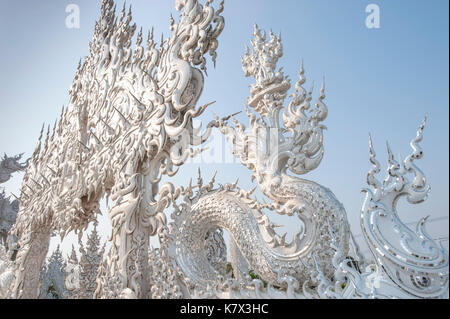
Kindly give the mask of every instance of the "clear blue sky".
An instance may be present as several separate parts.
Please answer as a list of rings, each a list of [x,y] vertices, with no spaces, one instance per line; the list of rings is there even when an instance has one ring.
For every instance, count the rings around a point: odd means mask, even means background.
[[[284,56],[279,63],[294,82],[297,78],[300,62],[304,60],[308,84],[312,79],[318,82],[326,75],[328,115],[325,137],[325,158],[317,170],[305,177],[330,188],[345,206],[354,233],[359,234],[359,213],[363,197],[361,192],[369,166],[367,134],[372,133],[379,160],[384,165],[386,161],[385,142],[388,138],[394,151],[405,156],[410,153],[409,144],[425,114],[430,115],[422,144],[426,155],[419,164],[432,187],[431,195],[424,204],[412,206],[400,202],[400,215],[407,222],[416,221],[421,217],[430,214],[434,217],[449,216],[449,147],[449,90],[449,50],[448,33],[449,21],[447,0],[389,0],[377,1],[355,0],[285,0],[281,1],[257,0],[225,0],[226,27],[220,38],[216,70],[209,62],[209,73],[201,102],[218,101],[210,109],[220,116],[240,111],[248,95],[249,79],[245,78],[241,68],[240,58],[251,36],[254,23],[267,30],[271,29],[276,33],[281,32],[284,46]],[[0,54],[0,151],[11,155],[24,152],[27,157],[33,152],[42,123],[53,123],[62,108],[68,101],[68,91],[79,59],[88,54],[88,46],[99,11],[100,1],[84,0],[0,0],[0,38],[2,42]],[[155,34],[168,33],[169,15],[179,16],[173,8],[174,1],[158,0],[135,0],[126,2],[132,4],[135,22],[146,30],[155,27]],[[239,164],[201,165],[206,178],[218,170],[217,180],[222,183],[234,181],[239,176],[241,188],[248,189],[252,187],[248,170]],[[371,3],[379,4],[381,12],[381,29],[367,29],[365,7]],[[79,5],[81,14],[81,29],[67,29],[65,7],[71,3]],[[198,165],[186,165],[172,181],[177,185],[186,185],[191,177],[195,177]],[[430,229],[438,236],[448,236],[448,220]],[[18,176],[6,184],[7,191],[17,192],[21,183]],[[207,111],[202,118],[206,124],[213,116]],[[247,118],[241,114],[237,118],[247,125]],[[275,217],[275,221],[287,223],[286,219]]]

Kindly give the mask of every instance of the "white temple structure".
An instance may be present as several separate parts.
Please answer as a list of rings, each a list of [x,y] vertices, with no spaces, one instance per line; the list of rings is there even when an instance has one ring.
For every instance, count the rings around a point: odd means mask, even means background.
[[[0,266],[0,296],[4,298],[38,298],[40,291],[70,298],[70,291],[82,288],[83,298],[448,298],[448,252],[425,232],[425,217],[414,230],[404,224],[397,214],[396,203],[402,196],[413,204],[426,201],[430,188],[418,164],[424,153],[421,147],[426,121],[422,123],[411,143],[411,154],[404,159],[396,158],[388,145],[388,170],[382,182],[377,178],[380,168],[370,137],[369,154],[373,167],[368,174],[361,214],[361,230],[375,262],[368,260],[361,254],[350,230],[344,206],[329,188],[300,177],[318,168],[324,156],[323,133],[328,113],[324,79],[319,90],[305,89],[306,77],[302,63],[297,81],[293,84],[277,64],[283,53],[281,37],[255,27],[253,37],[242,59],[244,75],[253,79],[245,111],[249,119],[248,128],[230,116],[212,119],[203,133],[193,127],[192,120],[200,116],[210,104],[197,106],[204,85],[208,56],[216,63],[219,37],[224,27],[223,2],[213,5],[214,1],[176,0],[176,9],[180,11],[180,19],[170,19],[171,35],[157,44],[151,31],[146,37],[140,28],[135,44],[131,42],[137,28],[132,22],[132,13],[123,8],[117,17],[113,0],[104,0],[90,47],[90,56],[79,64],[70,92],[70,103],[62,111],[58,122],[44,134],[44,127],[23,179],[17,219],[9,234],[18,238],[18,253],[13,263],[3,257]],[[188,186],[160,185],[162,175],[174,176],[188,158],[198,155],[213,129],[218,129],[233,145],[232,153],[249,171],[269,203],[259,201],[253,196],[254,190],[243,190],[233,181],[217,184],[214,176],[206,183],[200,172]],[[65,235],[72,231],[80,236],[100,213],[100,199],[108,197],[111,204],[107,213],[112,224],[111,249],[92,258],[95,244],[87,255],[95,260],[95,270],[85,273],[86,268],[76,255],[70,258],[72,266],[63,267],[64,276],[57,280],[41,274],[48,251],[51,233]],[[288,216],[301,224],[291,243],[278,234],[268,212]],[[222,230],[230,234],[232,278],[227,271],[227,249]],[[1,165],[0,178],[10,175],[9,164]],[[151,249],[150,237],[158,237],[160,248]],[[46,267],[55,268],[59,254]]]

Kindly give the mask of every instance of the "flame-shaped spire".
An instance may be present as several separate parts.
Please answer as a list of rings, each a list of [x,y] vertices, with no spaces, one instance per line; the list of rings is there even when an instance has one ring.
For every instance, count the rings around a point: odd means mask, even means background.
[[[37,164],[37,161],[39,157],[41,149],[41,142],[42,140],[45,123],[43,123],[38,140],[38,141],[32,156],[33,161]]]

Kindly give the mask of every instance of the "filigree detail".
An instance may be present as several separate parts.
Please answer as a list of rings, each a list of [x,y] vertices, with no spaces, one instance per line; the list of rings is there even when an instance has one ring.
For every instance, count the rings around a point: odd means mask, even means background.
[[[192,126],[192,119],[200,116],[211,103],[196,107],[203,88],[207,53],[215,65],[218,37],[224,28],[223,2],[214,10],[211,0],[202,5],[196,0],[176,0],[176,9],[182,11],[178,22],[170,18],[171,36],[157,45],[152,31],[148,34],[145,46],[142,28],[138,31],[134,50],[131,41],[136,31],[131,12],[124,7],[117,17],[113,0],[103,0],[100,19],[96,23],[89,56],[79,64],[70,92],[69,105],[62,110],[59,121],[44,134],[44,125],[31,159],[20,165],[21,155],[14,158],[5,157],[0,163],[0,183],[8,180],[13,172],[26,169],[20,196],[14,203],[21,206],[8,243],[10,251],[20,248],[13,264],[0,244],[0,298],[37,298],[39,293],[40,272],[48,251],[50,234],[58,231],[62,238],[72,230],[80,237],[99,212],[99,202],[106,194],[111,225],[111,248],[107,254],[98,253],[98,237],[90,237],[91,247],[87,253],[83,246],[80,267],[74,250],[69,260],[68,275],[65,279],[65,265],[58,250],[43,276],[42,297],[46,297],[51,282],[60,296],[68,297],[64,283],[75,298],[96,298],[327,298],[448,298],[448,253],[424,231],[426,218],[420,221],[415,232],[402,223],[396,212],[396,203],[404,196],[412,204],[423,202],[431,189],[416,162],[424,156],[420,145],[425,125],[424,121],[411,145],[413,152],[404,161],[395,157],[388,144],[388,175],[381,183],[377,178],[380,168],[370,137],[370,161],[373,166],[367,176],[368,188],[362,210],[361,225],[366,240],[375,258],[375,263],[369,263],[360,253],[347,221],[345,209],[330,190],[316,183],[297,177],[317,168],[324,157],[323,136],[328,109],[325,103],[325,85],[323,81],[315,104],[311,106],[314,84],[308,92],[303,86],[306,81],[303,63],[289,103],[284,104],[292,83],[276,65],[283,53],[281,36],[268,35],[255,26],[254,37],[242,60],[244,75],[255,78],[245,110],[249,120],[249,131],[231,115],[210,122],[203,133]],[[250,191],[240,189],[237,182],[216,185],[215,176],[205,184],[200,172],[195,185],[192,180],[187,187],[176,187],[169,182],[159,187],[163,175],[173,176],[187,159],[201,152],[201,147],[216,126],[233,144],[232,152],[251,172],[259,185]],[[286,215],[301,222],[291,242],[275,231],[278,226],[269,220],[270,214]],[[4,194],[0,193],[3,242],[5,214],[16,210]],[[227,249],[222,230],[227,230],[231,238],[231,277],[227,263]],[[259,201],[253,195],[258,186],[271,202]],[[150,237],[158,235],[160,248],[150,247]],[[166,212],[169,207],[173,207],[170,223]]]
[[[423,157],[424,153],[419,144],[423,138],[423,134],[427,118],[425,119],[419,128],[417,135],[411,142],[412,153],[403,161],[396,159],[387,143],[388,159],[387,177],[381,183],[375,176],[380,170],[380,166],[374,157],[376,156],[371,138],[369,139],[372,168],[368,175],[367,182],[371,189],[364,189],[366,196],[362,209],[361,226],[369,247],[376,260],[378,265],[395,284],[407,293],[416,297],[441,297],[448,293],[448,271],[449,263],[448,254],[443,247],[431,238],[425,231],[425,225],[427,218],[423,218],[418,224],[415,231],[406,226],[399,217],[396,209],[397,201],[404,196],[410,204],[416,204],[425,201],[431,189],[427,182],[424,174],[416,165],[416,161]]]
[[[216,11],[209,0],[203,5],[196,0],[178,0],[175,7],[182,12],[178,23],[172,18],[170,38],[162,40],[158,48],[150,31],[147,39],[147,47],[142,46],[144,40],[142,29],[138,33],[134,51],[132,47],[132,38],[136,31],[136,25],[132,23],[132,12],[124,7],[117,17],[113,0],[103,0],[100,17],[96,24],[90,47],[90,56],[80,63],[70,90],[69,104],[53,127],[49,126],[43,143],[43,129],[22,183],[20,210],[12,232],[19,237],[20,250],[17,256],[17,273],[13,296],[27,298],[34,297],[39,282],[37,275],[48,248],[49,235],[54,229],[63,237],[72,230],[80,236],[99,213],[99,200],[106,195],[113,202],[108,212],[113,227],[111,257],[109,267],[120,280],[125,296],[130,296],[129,288],[137,298],[146,298],[148,289],[147,250],[149,236],[155,235],[166,222],[164,213],[155,211],[159,182],[163,174],[173,176],[186,160],[202,151],[193,149],[207,139],[215,122],[210,123],[203,135],[192,127],[192,119],[200,116],[211,103],[197,108],[197,103],[203,88],[204,81],[202,72],[206,72],[206,53],[215,62],[219,36],[224,26],[222,3]],[[104,295],[100,286],[97,296]],[[188,135],[187,144],[181,140]]]
[[[318,256],[327,276],[333,276],[334,270],[331,261],[333,257],[329,244],[328,221],[336,230],[337,244],[344,252],[348,250],[348,225],[344,208],[329,190],[317,184],[286,174],[287,168],[297,174],[303,174],[317,167],[323,157],[322,131],[325,127],[319,123],[327,117],[327,109],[323,102],[325,97],[323,84],[316,107],[307,116],[311,92],[308,96],[303,89],[304,77],[303,67],[291,101],[284,114],[295,122],[287,122],[286,127],[281,126],[279,116],[291,82],[281,71],[275,72],[278,59],[282,56],[281,38],[270,33],[270,39],[266,40],[266,35],[255,26],[252,54],[248,49],[242,61],[246,75],[255,77],[256,84],[252,85],[249,104],[259,115],[254,114],[246,106],[246,111],[250,121],[250,132],[232,117],[228,120],[216,118],[220,129],[233,144],[232,152],[252,171],[262,192],[273,200],[273,204],[262,204],[250,197],[254,191],[247,192],[237,188],[237,183],[227,184],[220,188],[214,188],[214,179],[205,187],[200,176],[197,183],[198,193],[194,195],[192,185],[176,191],[172,186],[170,201],[174,204],[175,212],[172,216],[174,223],[170,229],[173,236],[173,256],[187,278],[196,283],[196,291],[191,294],[200,296],[211,287],[216,286],[223,275],[212,266],[205,250],[205,237],[218,228],[224,228],[229,232],[238,250],[239,260],[233,260],[233,269],[245,268],[254,270],[259,277],[270,284],[286,288],[289,282],[295,282],[295,286],[301,287],[304,282],[311,279],[311,270],[314,264],[313,256]],[[279,236],[264,210],[272,211],[282,215],[297,216],[303,224],[291,242],[286,242],[286,235]],[[185,196],[183,205],[174,203],[179,196]],[[237,263],[247,263],[247,267],[237,266]],[[235,126],[227,125],[230,120]]]

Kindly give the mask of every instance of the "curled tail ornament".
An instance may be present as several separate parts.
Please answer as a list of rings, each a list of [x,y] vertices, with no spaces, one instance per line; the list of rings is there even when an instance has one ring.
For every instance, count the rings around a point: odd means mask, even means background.
[[[378,181],[375,176],[380,171],[371,139],[370,144],[371,161],[373,168],[368,174],[367,182],[371,189],[364,189],[366,196],[362,209],[361,226],[366,241],[376,261],[377,265],[383,272],[403,293],[412,297],[433,298],[445,296],[448,292],[448,269],[449,265],[448,254],[444,248],[429,236],[425,230],[425,224],[428,217],[420,220],[415,230],[410,229],[399,217],[397,211],[397,202],[404,196],[410,204],[418,204],[426,200],[431,189],[427,182],[424,174],[416,165],[416,161],[422,158],[424,153],[419,144],[422,140],[427,117],[420,126],[416,136],[411,142],[412,153],[403,161],[399,158],[395,158],[389,145],[387,143],[388,161],[387,175],[383,182]]]

